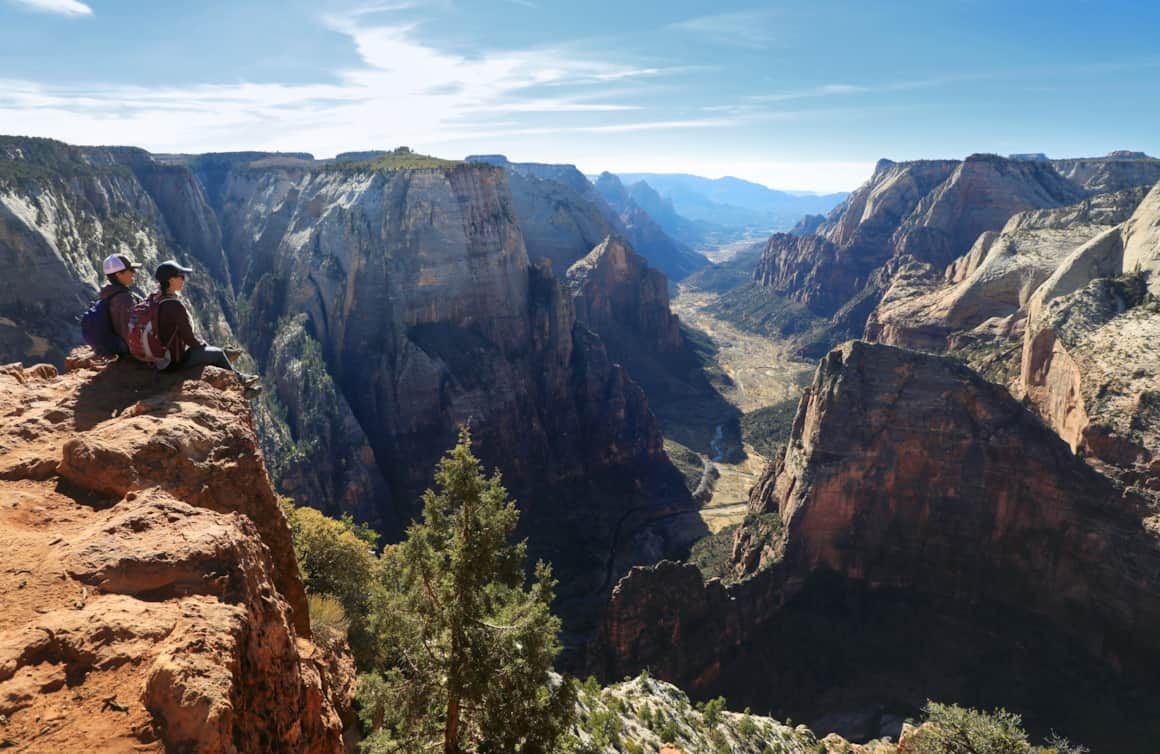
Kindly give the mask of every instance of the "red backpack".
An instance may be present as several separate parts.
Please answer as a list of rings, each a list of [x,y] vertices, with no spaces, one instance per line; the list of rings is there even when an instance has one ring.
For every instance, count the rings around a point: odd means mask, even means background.
[[[138,360],[152,364],[159,369],[167,367],[171,360],[168,343],[161,343],[158,325],[159,304],[165,298],[163,294],[155,292],[142,301],[134,305],[130,311],[128,344],[132,355]]]

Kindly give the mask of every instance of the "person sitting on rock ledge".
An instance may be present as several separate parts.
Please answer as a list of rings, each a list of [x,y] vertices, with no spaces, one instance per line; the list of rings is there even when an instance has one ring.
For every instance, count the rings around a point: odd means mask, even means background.
[[[174,371],[200,366],[213,366],[237,372],[244,386],[247,399],[256,396],[261,390],[261,386],[256,384],[260,376],[238,372],[234,369],[232,361],[240,355],[240,351],[229,353],[221,348],[209,345],[194,334],[188,312],[178,296],[184,286],[187,275],[194,271],[171,260],[159,265],[155,272],[155,278],[159,284],[159,301],[157,311],[157,327],[159,340],[169,346],[170,363],[164,367],[164,371]]]
[[[99,299],[107,301],[109,320],[113,331],[120,340],[116,353],[123,356],[129,355],[130,351],[128,344],[130,311],[139,300],[129,288],[133,284],[137,265],[135,261],[124,255],[110,255],[103,260],[102,269],[109,283],[99,291]]]

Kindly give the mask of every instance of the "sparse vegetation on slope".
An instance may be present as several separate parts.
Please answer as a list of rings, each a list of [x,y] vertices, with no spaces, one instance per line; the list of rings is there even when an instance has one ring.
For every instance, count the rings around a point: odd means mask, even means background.
[[[369,160],[334,163],[330,164],[328,168],[344,171],[390,171],[428,169],[452,167],[468,164],[462,161],[450,160],[417,153],[406,147],[399,147],[383,155]]]
[[[744,414],[740,420],[742,439],[744,443],[751,446],[762,455],[770,459],[774,458],[778,447],[784,444],[788,439],[800,400],[794,398]]]
[[[740,713],[728,711],[726,698],[719,697],[694,704],[685,693],[671,684],[652,678],[646,673],[602,689],[593,678],[579,685],[577,720],[566,739],[563,750],[569,754],[612,754],[629,753],[732,754],[823,754],[827,752],[894,752],[894,747],[880,742],[863,747],[854,745],[835,735],[821,740],[803,724],[796,727],[745,711]]]

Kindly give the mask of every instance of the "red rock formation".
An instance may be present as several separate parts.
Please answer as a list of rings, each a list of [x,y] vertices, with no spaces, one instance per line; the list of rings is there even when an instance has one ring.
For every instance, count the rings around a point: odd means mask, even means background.
[[[857,333],[892,277],[883,267],[891,260],[906,257],[941,269],[969,250],[981,233],[1000,230],[1011,216],[1022,211],[1067,205],[1084,198],[1086,191],[1058,175],[1049,163],[1005,159],[994,155],[973,155],[962,161],[879,162],[871,179],[847,198],[811,236],[775,235],[769,240],[753,279],[778,294],[807,305],[815,315],[832,316],[858,295],[875,299],[854,324]]]
[[[650,268],[643,258],[634,252],[623,238],[611,236],[606,238],[586,256],[572,265],[567,271],[566,286],[572,292],[577,321],[603,334],[602,339],[611,344],[618,338],[632,342],[636,348],[658,353],[677,351],[683,346],[678,320],[670,311],[666,277],[662,273]]]
[[[213,368],[203,374],[160,375],[147,368],[114,364],[102,370],[85,363],[61,377],[51,368],[0,367],[0,388],[7,396],[0,428],[0,564],[5,609],[0,612],[0,712],[8,717],[5,737],[40,751],[262,751],[341,752],[343,720],[351,702],[353,669],[347,662],[311,642],[306,606],[287,527],[263,467],[246,404],[233,377]]]
[[[926,694],[967,694],[973,681],[957,681],[972,653],[1026,640],[1015,626],[1032,627],[1041,640],[1072,642],[1075,664],[1098,662],[1131,676],[1160,664],[1153,636],[1160,625],[1160,598],[1153,587],[1160,577],[1160,511],[1154,501],[1118,487],[1074,455],[1058,437],[1005,391],[953,360],[854,341],[830,353],[822,362],[799,407],[785,455],[762,479],[751,497],[750,519],[736,534],[734,560],[742,581],[725,589],[713,582],[698,590],[692,566],[635,570],[616,587],[602,635],[591,651],[592,668],[616,678],[646,667],[696,693],[745,693],[748,702],[818,709],[820,698],[835,704],[895,694],[918,706]],[[761,517],[775,514],[786,524],[784,544],[759,531]],[[858,662],[832,667],[825,651],[856,654]],[[1046,668],[1033,665],[1022,672],[1042,678]]]

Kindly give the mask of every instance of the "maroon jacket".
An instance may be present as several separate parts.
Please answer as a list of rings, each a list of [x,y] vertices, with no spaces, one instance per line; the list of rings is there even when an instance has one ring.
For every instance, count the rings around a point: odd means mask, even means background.
[[[188,312],[180,300],[173,296],[163,296],[158,306],[158,335],[161,342],[169,347],[172,363],[177,364],[183,361],[189,348],[207,345],[194,334]]]

